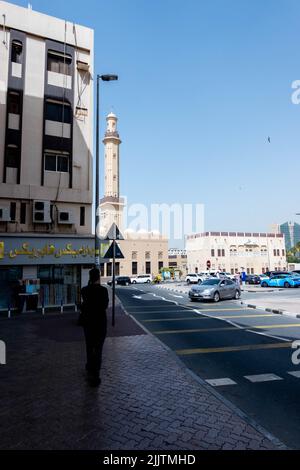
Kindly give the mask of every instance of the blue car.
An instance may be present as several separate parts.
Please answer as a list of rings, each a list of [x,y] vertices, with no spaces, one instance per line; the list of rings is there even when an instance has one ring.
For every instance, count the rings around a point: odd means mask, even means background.
[[[283,287],[287,288],[294,287],[299,287],[300,285],[300,276],[291,275],[283,274],[277,274],[279,275],[274,275],[268,279],[264,278],[261,282],[261,287]]]

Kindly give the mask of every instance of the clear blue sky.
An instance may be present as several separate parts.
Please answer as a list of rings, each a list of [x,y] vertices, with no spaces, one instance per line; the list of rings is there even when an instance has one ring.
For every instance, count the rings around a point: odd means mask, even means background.
[[[291,103],[291,82],[300,78],[300,2],[296,0],[89,0],[82,1],[60,0],[31,0],[33,9],[91,27],[95,29],[95,68],[98,73],[118,73],[120,78],[118,83],[103,84],[101,100],[101,124],[103,133],[104,117],[113,107],[119,118],[119,129],[123,143],[121,147],[122,194],[127,195],[130,202],[204,203],[206,209],[205,230],[266,231],[271,223],[295,219],[294,212],[300,212],[299,182],[300,176],[300,107]],[[14,1],[24,7],[27,1]]]

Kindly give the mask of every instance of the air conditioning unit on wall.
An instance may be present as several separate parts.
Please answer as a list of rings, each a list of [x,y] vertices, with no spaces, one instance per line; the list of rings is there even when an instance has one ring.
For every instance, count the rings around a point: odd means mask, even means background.
[[[39,201],[35,200],[33,203],[33,223],[42,223],[40,224],[46,223],[50,223],[52,222],[51,215],[51,205],[50,201]]]
[[[0,207],[0,222],[10,222],[11,220],[10,216],[10,212],[9,208],[6,208]]]
[[[74,219],[73,214],[71,211],[65,210],[58,210],[58,224],[74,224]]]

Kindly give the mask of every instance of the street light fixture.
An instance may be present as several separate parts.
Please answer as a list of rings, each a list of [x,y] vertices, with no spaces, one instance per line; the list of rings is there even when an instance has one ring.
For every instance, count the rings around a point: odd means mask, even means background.
[[[96,171],[95,204],[95,267],[99,269],[101,277],[100,256],[100,240],[98,234],[99,217],[99,213],[98,206],[100,198],[99,189],[100,184],[99,175],[100,166],[99,149],[99,96],[100,80],[108,82],[109,81],[114,81],[118,80],[118,75],[110,74],[106,74],[104,75],[97,75],[97,97],[96,120]]]

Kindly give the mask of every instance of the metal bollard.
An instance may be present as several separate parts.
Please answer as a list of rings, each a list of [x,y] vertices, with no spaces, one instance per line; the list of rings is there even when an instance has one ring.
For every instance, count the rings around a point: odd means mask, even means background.
[[[61,299],[61,303],[60,312],[63,313],[63,299]]]
[[[78,310],[78,306],[76,301],[75,303],[75,310],[76,314]]]
[[[45,315],[45,309],[44,300],[42,303],[42,315]]]
[[[11,307],[9,303],[8,306],[8,318],[11,318]]]

